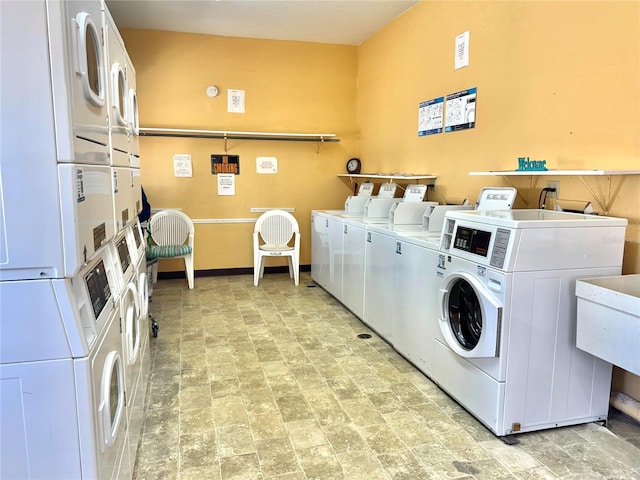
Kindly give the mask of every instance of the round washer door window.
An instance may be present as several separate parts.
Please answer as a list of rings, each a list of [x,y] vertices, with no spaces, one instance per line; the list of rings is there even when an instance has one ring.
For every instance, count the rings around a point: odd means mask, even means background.
[[[455,339],[463,349],[468,351],[474,349],[477,345],[481,336],[483,323],[481,306],[476,293],[474,289],[470,283],[463,279],[458,279],[452,286],[449,293],[448,306],[448,319],[451,330]]]

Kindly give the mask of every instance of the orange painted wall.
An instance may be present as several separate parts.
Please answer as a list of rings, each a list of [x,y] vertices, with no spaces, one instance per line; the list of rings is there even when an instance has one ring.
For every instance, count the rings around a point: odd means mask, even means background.
[[[211,174],[210,155],[224,153],[224,140],[144,137],[140,139],[142,184],[153,208],[180,208],[195,220],[219,220],[256,218],[259,214],[250,212],[250,208],[292,207],[301,229],[301,264],[310,264],[310,211],[317,208],[340,208],[345,198],[344,185],[335,175],[357,151],[356,111],[357,52],[355,47],[296,42],[270,41],[168,32],[123,29],[122,34],[136,70],[141,127],[275,132],[336,133],[341,143],[323,143],[228,140],[227,154],[240,156],[240,174],[236,179],[236,196],[217,196],[217,176]],[[195,236],[195,270],[252,267],[252,223],[198,223]],[[173,154],[191,154],[193,166],[193,178],[176,178],[173,172]],[[227,89],[246,90],[246,114],[227,113]],[[274,175],[257,175],[255,158],[259,156],[278,157],[278,173]],[[183,270],[182,263],[162,261],[160,270]],[[207,85],[217,85],[221,95],[212,99],[205,95]],[[268,265],[287,264],[279,259],[268,259]]]
[[[547,160],[549,169],[640,169],[640,2],[577,2],[466,2],[424,1],[394,21],[358,48],[358,107],[359,155],[366,171],[432,173],[438,176],[435,198],[441,201],[449,197],[476,199],[481,187],[509,185],[504,177],[468,176],[469,171],[514,170],[519,156]],[[515,208],[537,208],[538,195],[548,179],[560,181],[560,199],[592,201],[596,211],[629,219],[623,273],[640,273],[640,175],[624,177],[585,178],[587,186],[578,177],[521,177],[509,179],[521,195]],[[417,137],[418,107],[419,102],[477,86],[476,129],[424,137]],[[470,31],[470,66],[454,71],[454,38],[465,31]],[[615,368],[614,387],[640,400],[640,377]],[[611,204],[607,212],[593,200],[594,195]]]
[[[194,218],[250,218],[249,207],[294,207],[303,232],[301,264],[310,264],[310,210],[341,207],[352,185],[335,177],[352,155],[362,158],[364,172],[434,173],[439,179],[429,199],[466,198],[474,202],[482,187],[514,184],[520,193],[516,208],[536,208],[539,190],[550,180],[560,180],[560,199],[592,201],[597,212],[629,218],[623,273],[640,273],[640,176],[590,178],[564,177],[516,178],[468,176],[468,171],[513,170],[519,156],[546,160],[550,169],[640,169],[640,3],[636,1],[478,2],[423,1],[358,47],[244,39],[124,29],[122,34],[137,71],[141,125],[149,127],[164,127],[337,133],[342,142],[320,146],[299,143],[230,141],[228,153],[242,156],[236,197],[218,197],[209,162],[211,153],[223,153],[223,141],[141,138],[142,181],[154,208],[180,207]],[[251,267],[251,224],[198,225],[196,229],[196,269]],[[419,102],[472,87],[478,87],[476,129],[419,138],[417,132]],[[470,66],[454,71],[454,37],[468,29],[470,33]],[[193,179],[173,177],[172,154],[191,153],[194,165]],[[226,113],[227,88],[246,89],[247,114]],[[640,378],[617,369],[613,385],[640,400]],[[278,156],[280,171],[275,177],[255,175],[255,156]],[[221,97],[211,100],[203,92],[210,83],[221,88]],[[594,200],[594,196],[609,204],[607,211]],[[178,263],[163,268],[181,270]]]

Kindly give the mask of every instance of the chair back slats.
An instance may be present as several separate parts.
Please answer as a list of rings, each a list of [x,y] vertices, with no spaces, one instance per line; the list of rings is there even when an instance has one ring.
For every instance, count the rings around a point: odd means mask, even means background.
[[[267,218],[262,224],[260,230],[260,234],[267,244],[282,245],[288,244],[294,233],[292,224],[287,218],[279,216],[273,216]]]
[[[181,245],[185,243],[193,229],[193,225],[189,219],[181,212],[177,211],[163,211],[153,217],[150,222],[150,233],[153,240],[157,245],[165,246],[170,245]]]

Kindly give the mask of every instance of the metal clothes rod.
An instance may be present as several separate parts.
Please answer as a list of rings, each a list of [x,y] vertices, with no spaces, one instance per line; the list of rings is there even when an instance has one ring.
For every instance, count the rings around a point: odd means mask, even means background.
[[[190,138],[231,139],[250,140],[294,141],[303,142],[341,142],[335,134],[327,133],[310,134],[300,133],[253,132],[237,131],[203,130],[181,129],[151,128],[139,128],[140,136],[171,137]]]

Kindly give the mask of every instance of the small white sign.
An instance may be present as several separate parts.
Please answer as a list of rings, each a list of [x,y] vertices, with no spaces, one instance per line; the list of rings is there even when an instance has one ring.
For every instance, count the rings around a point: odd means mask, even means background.
[[[256,168],[258,174],[276,174],[278,169],[278,163],[277,157],[256,157]]]
[[[228,113],[245,113],[245,90],[228,89]]]
[[[225,174],[219,173],[218,175],[217,173],[218,193],[219,196],[235,196],[235,174]]]
[[[174,175],[177,177],[192,177],[192,168],[191,155],[187,154],[174,154],[173,158],[174,166]]]
[[[455,70],[465,67],[469,65],[469,31],[468,31],[456,36],[455,43]]]

